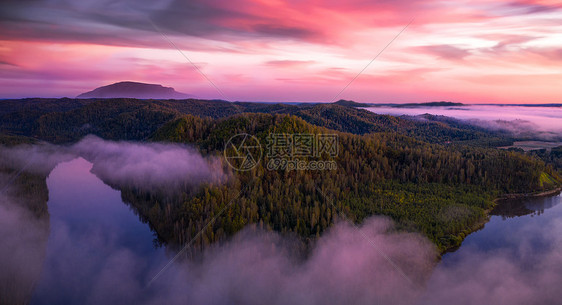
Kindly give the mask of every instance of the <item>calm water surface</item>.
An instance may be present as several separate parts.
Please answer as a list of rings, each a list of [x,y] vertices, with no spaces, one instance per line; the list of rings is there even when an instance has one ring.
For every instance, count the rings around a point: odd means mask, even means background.
[[[91,300],[102,291],[111,291],[111,285],[123,285],[122,282],[135,281],[132,285],[140,287],[155,274],[153,270],[163,265],[164,249],[153,246],[155,237],[147,224],[141,222],[131,209],[121,199],[120,192],[111,188],[90,172],[92,164],[80,158],[56,166],[47,179],[49,194],[48,206],[51,226],[43,272],[33,296],[31,304],[63,304],[67,303],[82,304],[87,300]]]
[[[145,285],[166,262],[165,249],[154,246],[155,235],[121,199],[120,192],[108,186],[90,172],[91,164],[83,159],[76,159],[69,162],[59,164],[48,177],[49,199],[48,205],[51,225],[44,268],[33,296],[32,304],[55,304],[95,302],[97,296],[111,291],[118,285],[129,284],[128,292],[109,299],[116,303],[142,298]],[[530,199],[505,205],[496,211],[484,228],[468,236],[458,251],[445,254],[437,268],[448,268],[460,263],[475,251],[492,256],[496,253],[509,254],[520,259],[521,265],[532,264],[532,251],[541,251],[549,248],[553,222],[562,220],[562,196]]]
[[[458,263],[464,256],[474,252],[485,253],[491,255],[500,252],[516,259],[522,264],[532,264],[532,251],[545,251],[551,249],[554,234],[562,234],[562,232],[554,232],[556,227],[555,223],[562,221],[562,195],[558,194],[557,196],[536,198],[505,202],[492,212],[491,218],[484,228],[469,235],[458,250],[443,256],[442,265],[446,266]]]

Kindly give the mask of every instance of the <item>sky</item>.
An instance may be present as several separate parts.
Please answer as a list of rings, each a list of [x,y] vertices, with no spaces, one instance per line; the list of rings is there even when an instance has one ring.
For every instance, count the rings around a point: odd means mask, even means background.
[[[307,102],[330,102],[341,98],[364,102],[423,102],[443,100],[468,103],[561,103],[562,92],[562,0],[466,0],[452,1],[436,0],[326,1],[236,0],[126,0],[118,1],[96,0],[4,0],[0,5],[0,98],[39,97],[72,97],[100,86],[126,80],[161,84],[200,98],[217,98],[234,101]],[[382,53],[367,67],[379,52],[384,49]]]

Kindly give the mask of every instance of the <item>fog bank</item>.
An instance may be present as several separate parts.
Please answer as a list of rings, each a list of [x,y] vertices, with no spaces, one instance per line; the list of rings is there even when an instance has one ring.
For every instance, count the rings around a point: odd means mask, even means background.
[[[32,292],[41,273],[45,256],[49,227],[49,219],[47,214],[39,217],[27,208],[30,204],[15,196],[23,191],[7,185],[13,176],[0,172],[0,300],[0,304],[26,304],[30,300]]]
[[[344,222],[337,223],[319,239],[305,260],[295,255],[292,238],[272,232],[266,232],[249,225],[226,243],[209,248],[200,262],[178,261],[148,288],[147,284],[164,266],[168,260],[148,260],[134,251],[132,247],[118,243],[117,233],[95,223],[84,222],[96,229],[73,235],[74,229],[65,223],[52,226],[49,245],[57,255],[49,270],[56,276],[42,286],[45,298],[34,300],[35,304],[63,303],[69,300],[87,304],[375,304],[558,304],[562,296],[562,218],[547,219],[542,227],[522,227],[512,232],[520,246],[514,254],[500,249],[491,254],[474,248],[453,265],[440,265],[432,271],[436,254],[434,245],[422,235],[395,232],[393,223],[386,218],[371,217],[358,228]],[[216,180],[213,161],[184,146],[167,144],[145,144],[105,141],[92,136],[74,145],[66,147],[48,145],[26,146],[0,149],[4,165],[31,172],[44,173],[59,162],[81,156],[93,162],[95,173],[113,183],[149,188],[164,186],[157,178],[173,183],[165,176],[169,175],[189,185]],[[0,289],[13,289],[14,285],[25,290],[19,298],[25,298],[43,265],[45,232],[35,217],[20,207],[26,204],[10,195],[23,193],[12,184],[0,197]],[[3,174],[0,178],[0,187],[12,180],[12,176]],[[536,251],[536,236],[549,246]],[[82,209],[71,212],[78,217]]]
[[[201,262],[178,261],[148,288],[147,284],[167,261],[155,262],[146,261],[125,247],[115,246],[110,237],[98,233],[91,236],[81,236],[89,241],[85,248],[66,228],[58,232],[55,244],[63,246],[59,254],[61,263],[51,266],[50,272],[59,275],[56,280],[48,281],[41,289],[44,302],[37,300],[36,304],[45,304],[68,299],[60,294],[80,292],[85,297],[69,299],[86,304],[249,304],[413,304],[420,294],[423,281],[430,273],[435,253],[434,246],[427,240],[415,234],[391,233],[392,222],[382,218],[372,218],[361,227],[361,233],[347,223],[338,224],[321,237],[310,256],[305,260],[293,254],[293,240],[275,233],[247,227],[226,244],[209,248]],[[102,264],[88,255],[89,250],[108,255]],[[89,274],[88,281],[74,281],[83,274]],[[383,257],[382,252],[398,267],[399,271]],[[404,272],[411,281],[403,277],[400,272]],[[64,289],[59,288],[64,282]]]
[[[485,105],[466,105],[464,106],[442,107],[371,107],[365,109],[380,114],[388,114],[397,116],[404,115],[415,116],[425,114],[441,115],[458,119],[465,121],[470,124],[494,130],[500,130],[509,132],[515,136],[522,137],[535,137],[546,140],[558,140],[562,139],[562,107],[537,107],[515,106]]]
[[[220,183],[226,179],[226,174],[223,169],[219,157],[204,157],[195,149],[185,145],[175,144],[149,143],[139,143],[122,141],[116,142],[104,140],[94,136],[87,136],[79,142],[70,147],[70,151],[94,164],[92,171],[106,182],[120,186],[134,187],[145,190],[169,190],[194,187],[202,183]]]
[[[182,144],[145,143],[122,141],[109,141],[91,135],[70,146],[60,146],[44,143],[33,145],[23,145],[12,147],[0,147],[0,166],[14,170],[47,175],[58,164],[78,157],[82,157],[94,164],[92,171],[107,183],[121,187],[133,187],[147,191],[171,191],[192,188],[204,183],[223,183],[227,178],[227,173],[222,167],[220,157],[204,157],[194,148]]]
[[[110,254],[107,263],[94,276],[95,285],[86,287],[80,282],[68,282],[68,289],[87,291],[86,304],[117,304],[121,303],[152,304],[347,304],[557,304],[562,297],[559,284],[562,280],[562,248],[558,237],[553,247],[525,265],[516,258],[499,251],[493,255],[473,251],[454,266],[438,267],[425,287],[422,280],[430,274],[435,252],[428,240],[414,234],[397,234],[388,232],[392,225],[387,219],[371,218],[360,229],[367,238],[346,223],[339,223],[320,238],[310,257],[303,261],[291,254],[291,241],[275,233],[260,231],[248,227],[234,237],[229,243],[208,250],[202,262],[177,262],[147,289],[146,284],[166,262],[153,265],[148,273],[138,273],[139,267],[149,263],[125,249],[107,249],[107,244],[98,237],[92,247]],[[88,265],[83,251],[72,252],[73,240],[66,240],[63,269],[82,264]],[[388,256],[416,285],[411,285],[380,253]],[[72,275],[71,269],[59,273]],[[56,286],[48,290],[57,293]]]
[[[510,235],[506,237],[508,244],[491,251],[487,251],[473,247],[467,248],[453,263],[443,264],[437,267],[419,304],[513,304],[517,305],[532,304],[559,304],[562,299],[562,289],[560,289],[562,281],[562,214],[559,205],[554,212],[550,210],[552,217],[541,215],[534,224],[516,225],[514,229],[510,229]]]

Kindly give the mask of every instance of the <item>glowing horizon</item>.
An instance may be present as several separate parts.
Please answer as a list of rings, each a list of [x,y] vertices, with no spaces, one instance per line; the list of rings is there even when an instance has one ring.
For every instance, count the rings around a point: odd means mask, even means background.
[[[410,20],[415,19],[408,29],[337,98],[366,102],[388,103],[446,101],[474,103],[562,103],[562,1],[544,0],[494,1],[486,0],[446,2],[438,0],[418,1],[311,1],[250,0],[234,1],[127,1],[109,4],[98,1],[53,1],[40,2],[6,1],[0,14],[0,98],[39,97],[72,97],[100,86],[122,81],[134,81],[160,84],[200,98],[225,98],[229,100],[280,102],[330,102]],[[169,37],[225,95],[224,97],[152,26],[151,21]]]

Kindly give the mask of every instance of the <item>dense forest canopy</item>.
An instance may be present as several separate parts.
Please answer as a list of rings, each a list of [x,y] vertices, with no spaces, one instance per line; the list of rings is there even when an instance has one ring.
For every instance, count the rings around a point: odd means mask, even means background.
[[[499,150],[493,147],[512,144],[513,139],[508,135],[469,125],[451,118],[427,115],[421,119],[380,115],[342,103],[334,104],[306,104],[296,105],[194,100],[76,99],[26,99],[0,101],[0,143],[7,145],[22,142],[46,141],[54,143],[72,143],[91,133],[105,139],[187,143],[196,147],[204,154],[220,156],[228,139],[237,134],[246,133],[254,136],[262,143],[267,143],[269,134],[335,134],[339,140],[339,153],[331,159],[337,163],[337,170],[271,170],[266,168],[268,156],[248,172],[232,171],[229,180],[222,184],[211,184],[173,196],[116,185],[121,190],[124,201],[133,206],[141,218],[149,223],[164,242],[180,245],[189,241],[212,220],[216,219],[195,242],[192,248],[194,253],[211,243],[224,240],[249,224],[301,237],[305,246],[341,218],[359,222],[372,215],[386,215],[398,223],[398,229],[424,233],[442,251],[459,246],[464,237],[484,222],[497,197],[518,192],[528,194],[553,189],[561,183],[559,149],[528,154],[516,151]]]
[[[160,126],[174,118],[178,118],[186,114],[214,119],[227,117],[235,114],[247,113],[289,114],[299,117],[311,124],[343,132],[362,134],[377,132],[393,132],[414,137],[431,143],[468,142],[472,145],[483,145],[488,146],[492,143],[499,145],[511,145],[511,139],[485,129],[468,125],[452,119],[445,120],[441,117],[424,117],[423,120],[403,118],[373,113],[366,110],[334,104],[301,104],[297,105],[281,104],[229,102],[218,100],[141,100],[117,98],[113,99],[40,99],[0,100],[0,129],[2,133],[28,136],[56,143],[63,143],[76,141],[88,134],[94,134],[107,139],[144,140],[157,130]]]
[[[247,185],[252,185],[251,190],[243,193],[238,203],[226,212],[206,234],[202,244],[219,240],[240,229],[246,224],[253,223],[283,232],[293,232],[305,238],[312,238],[319,235],[336,220],[338,214],[357,222],[373,214],[386,215],[398,222],[400,228],[424,233],[443,250],[458,246],[464,237],[485,218],[486,213],[493,205],[493,199],[502,194],[540,191],[552,188],[561,179],[556,172],[539,160],[514,152],[461,144],[451,145],[432,144],[394,132],[382,132],[359,135],[337,131],[341,153],[335,158],[338,168],[334,171],[271,171],[264,168],[268,158],[249,173],[237,173],[237,179],[228,186],[209,186],[182,204],[170,202],[152,206],[144,215],[149,215],[149,221],[162,231],[172,227],[171,223],[187,224],[175,227],[174,232],[166,232],[180,243],[186,242],[223,207],[224,198],[230,198]],[[256,135],[264,144],[268,133],[316,134],[331,133],[335,131],[310,124],[298,117],[281,114],[242,114],[216,120],[187,116],[168,123],[155,133],[151,140],[181,142],[194,144],[209,153],[217,152],[224,147],[224,139],[240,133]],[[148,208],[148,202],[139,204],[138,200],[142,195],[130,190],[126,200],[139,208]],[[554,179],[545,182],[544,176]]]

